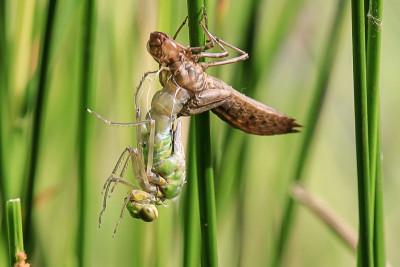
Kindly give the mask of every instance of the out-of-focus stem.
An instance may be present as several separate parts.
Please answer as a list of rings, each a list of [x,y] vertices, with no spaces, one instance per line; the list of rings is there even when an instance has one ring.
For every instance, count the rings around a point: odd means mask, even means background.
[[[51,52],[53,32],[57,2],[57,0],[50,0],[49,3],[47,13],[46,25],[43,44],[39,77],[38,92],[34,107],[33,118],[33,125],[31,146],[29,150],[28,169],[29,167],[26,185],[26,204],[24,205],[26,213],[24,232],[28,247],[27,248],[29,253],[32,225],[33,201],[35,189],[35,181],[38,164],[38,160],[40,153],[40,145],[42,137],[43,112],[45,108],[48,87],[49,75],[49,64]]]
[[[308,110],[306,119],[299,150],[294,165],[294,172],[291,178],[293,182],[302,180],[303,173],[308,157],[322,107],[328,85],[330,74],[337,49],[341,26],[344,18],[346,4],[347,0],[342,0],[338,2],[336,12],[330,32],[330,35],[323,50],[321,60],[319,64],[319,71],[312,98],[309,110]],[[278,238],[275,250],[271,262],[271,266],[275,267],[280,265],[283,256],[287,241],[288,241],[294,220],[295,206],[293,199],[289,197],[286,201],[282,214],[281,225],[278,231]]]
[[[352,250],[356,251],[358,242],[357,237],[357,233],[344,221],[336,214],[330,208],[323,200],[312,194],[303,187],[296,183],[292,186],[291,193],[292,197],[298,202],[304,205],[308,208],[317,216],[328,225],[338,237],[346,243]]]
[[[25,261],[27,259],[26,255],[24,251],[23,236],[22,226],[21,203],[19,198],[17,199],[12,199],[7,202],[6,206],[8,233],[9,246],[10,258],[10,266],[29,266],[29,264],[26,264]]]
[[[76,253],[78,260],[78,266],[86,266],[85,261],[85,245],[86,233],[85,229],[86,223],[86,218],[88,213],[87,206],[87,162],[87,151],[89,136],[89,130],[87,121],[88,115],[85,110],[89,105],[92,88],[93,49],[94,43],[95,15],[95,0],[88,0],[85,4],[84,24],[82,48],[81,77],[81,85],[79,99],[80,112],[78,115],[77,139],[78,155],[78,196],[79,200],[77,209],[79,210],[78,225],[76,235]]]

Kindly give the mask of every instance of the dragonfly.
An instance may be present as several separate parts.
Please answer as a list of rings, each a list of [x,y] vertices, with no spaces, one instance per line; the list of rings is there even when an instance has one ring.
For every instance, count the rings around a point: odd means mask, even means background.
[[[245,60],[249,57],[247,53],[211,34],[208,29],[208,21],[205,7],[199,23],[207,38],[206,45],[197,47],[185,46],[176,41],[177,36],[187,21],[186,17],[172,38],[168,34],[161,32],[152,32],[147,43],[147,51],[160,66],[158,70],[145,73],[138,86],[134,95],[134,101],[136,112],[136,122],[128,123],[112,122],[92,110],[87,111],[109,125],[122,126],[136,126],[137,142],[136,149],[129,146],[124,150],[111,174],[103,186],[103,207],[99,216],[99,227],[101,223],[102,215],[107,205],[107,199],[119,183],[131,188],[125,200],[114,232],[114,236],[127,208],[132,217],[148,222],[153,221],[158,218],[157,205],[163,205],[166,200],[176,198],[181,192],[186,180],[185,154],[182,143],[181,128],[181,117],[195,115],[210,110],[231,126],[250,134],[263,135],[273,135],[298,132],[299,125],[293,118],[289,117],[275,109],[246,96],[221,80],[206,73],[205,70],[211,67],[225,65]],[[157,75],[163,88],[156,92],[151,102],[151,107],[143,120],[141,114],[138,102],[138,96],[144,82],[151,74]],[[134,175],[138,183],[138,187],[123,178],[130,160],[132,163]],[[229,54],[228,47],[241,55],[228,59]],[[222,52],[209,52],[215,45],[220,48]],[[198,60],[202,58],[215,59],[206,63]]]

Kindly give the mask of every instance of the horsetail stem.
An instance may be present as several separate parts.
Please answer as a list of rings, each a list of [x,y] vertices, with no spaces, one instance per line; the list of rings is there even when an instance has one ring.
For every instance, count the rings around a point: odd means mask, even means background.
[[[197,163],[198,181],[200,216],[202,239],[202,266],[218,266],[217,242],[216,217],[216,213],[214,189],[214,179],[212,161],[210,127],[210,115],[208,111],[195,116],[196,132],[196,136],[201,137],[202,141],[196,143],[197,151]],[[204,34],[199,23],[203,10],[204,4],[202,0],[187,0],[188,11],[189,33],[190,45],[194,47],[205,45],[205,41]]]
[[[371,214],[370,175],[370,170],[368,130],[367,92],[366,67],[365,25],[364,0],[352,0],[352,33],[353,39],[353,69],[354,91],[355,128],[357,160],[358,192],[359,216],[359,236],[358,257],[359,265],[364,266],[373,266],[373,255],[371,226],[372,220]]]
[[[15,199],[7,200],[6,207],[7,218],[8,236],[9,243],[10,263],[11,266],[26,266],[21,263],[25,263],[26,257],[24,250],[23,237],[22,226],[21,203],[19,198]]]

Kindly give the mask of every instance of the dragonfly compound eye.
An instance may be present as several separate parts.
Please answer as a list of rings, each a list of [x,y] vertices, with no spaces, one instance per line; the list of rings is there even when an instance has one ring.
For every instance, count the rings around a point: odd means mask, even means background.
[[[143,205],[142,209],[139,212],[139,216],[143,221],[150,222],[158,218],[158,211],[155,205],[149,204],[147,205]]]

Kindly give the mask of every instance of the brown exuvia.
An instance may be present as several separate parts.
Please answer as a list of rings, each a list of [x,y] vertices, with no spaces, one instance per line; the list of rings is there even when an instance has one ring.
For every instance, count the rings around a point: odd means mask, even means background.
[[[212,35],[202,21],[204,19],[207,26],[207,18],[204,12],[200,24],[208,38],[206,46],[196,47],[185,46],[175,41],[177,35],[182,27],[186,23],[187,17],[172,39],[167,33],[157,32],[151,33],[147,46],[148,51],[152,56],[160,65],[161,69],[160,82],[164,86],[164,90],[168,87],[174,87],[169,91],[184,90],[186,94],[180,94],[185,96],[180,103],[184,105],[178,113],[178,116],[188,116],[198,114],[211,109],[219,117],[233,127],[241,130],[247,133],[261,135],[271,135],[298,132],[297,127],[301,127],[294,119],[289,117],[282,113],[239,92],[224,82],[208,74],[203,71],[209,67],[228,64],[244,60],[248,58],[247,53],[220,39]],[[206,63],[197,61],[201,58],[223,58],[229,55],[225,47],[228,47],[241,54],[237,57],[213,61]],[[216,43],[223,51],[218,53],[204,52],[215,46]]]

